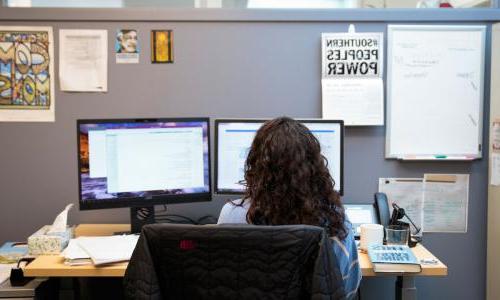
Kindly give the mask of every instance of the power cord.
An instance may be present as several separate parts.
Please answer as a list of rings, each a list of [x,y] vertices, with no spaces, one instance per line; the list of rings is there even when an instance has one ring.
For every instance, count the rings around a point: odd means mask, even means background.
[[[180,215],[174,214],[161,214],[163,215],[159,215],[155,216],[155,220],[158,221],[166,221],[169,223],[179,223],[192,224],[196,224],[198,223],[194,220],[188,217]],[[176,217],[178,222],[174,222],[176,221]]]
[[[216,217],[210,215],[206,215],[198,219],[197,222],[199,225],[212,224],[217,224],[217,218],[214,218]]]

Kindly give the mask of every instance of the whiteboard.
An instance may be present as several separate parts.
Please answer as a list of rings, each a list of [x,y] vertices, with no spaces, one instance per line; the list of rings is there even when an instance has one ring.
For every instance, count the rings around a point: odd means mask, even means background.
[[[386,158],[413,159],[474,159],[482,157],[482,118],[484,79],[485,43],[486,26],[397,25],[389,25],[388,30],[387,115],[386,144]]]

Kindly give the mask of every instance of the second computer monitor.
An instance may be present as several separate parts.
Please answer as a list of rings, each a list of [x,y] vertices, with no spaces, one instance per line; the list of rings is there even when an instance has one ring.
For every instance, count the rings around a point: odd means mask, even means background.
[[[95,209],[121,207],[151,207],[158,204],[185,203],[196,201],[211,201],[210,181],[209,118],[156,118],[154,119],[121,119],[77,120],[78,142],[78,165],[80,209]]]
[[[240,119],[217,119],[215,122],[215,147],[216,151],[215,156],[216,163],[215,174],[215,192],[221,194],[239,194],[244,192],[245,187],[241,182],[244,178],[245,162],[256,132],[266,120]],[[339,120],[298,120],[307,127],[320,142],[322,155],[328,160],[328,168],[335,183],[334,189],[343,194],[343,142],[344,128],[343,121]]]

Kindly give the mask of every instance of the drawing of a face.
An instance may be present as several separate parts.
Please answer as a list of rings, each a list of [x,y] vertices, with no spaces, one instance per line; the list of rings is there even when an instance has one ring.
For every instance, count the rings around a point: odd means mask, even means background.
[[[122,30],[120,35],[118,37],[120,45],[120,52],[123,53],[137,53],[137,34],[136,30]]]

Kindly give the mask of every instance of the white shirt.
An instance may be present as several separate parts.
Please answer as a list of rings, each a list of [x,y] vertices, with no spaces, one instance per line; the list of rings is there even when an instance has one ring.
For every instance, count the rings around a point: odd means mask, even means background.
[[[241,200],[236,200],[232,203],[226,203],[223,207],[220,213],[217,224],[246,224],[247,222],[246,217],[248,210],[250,206],[250,201],[245,201],[242,206],[234,205],[241,202]]]

